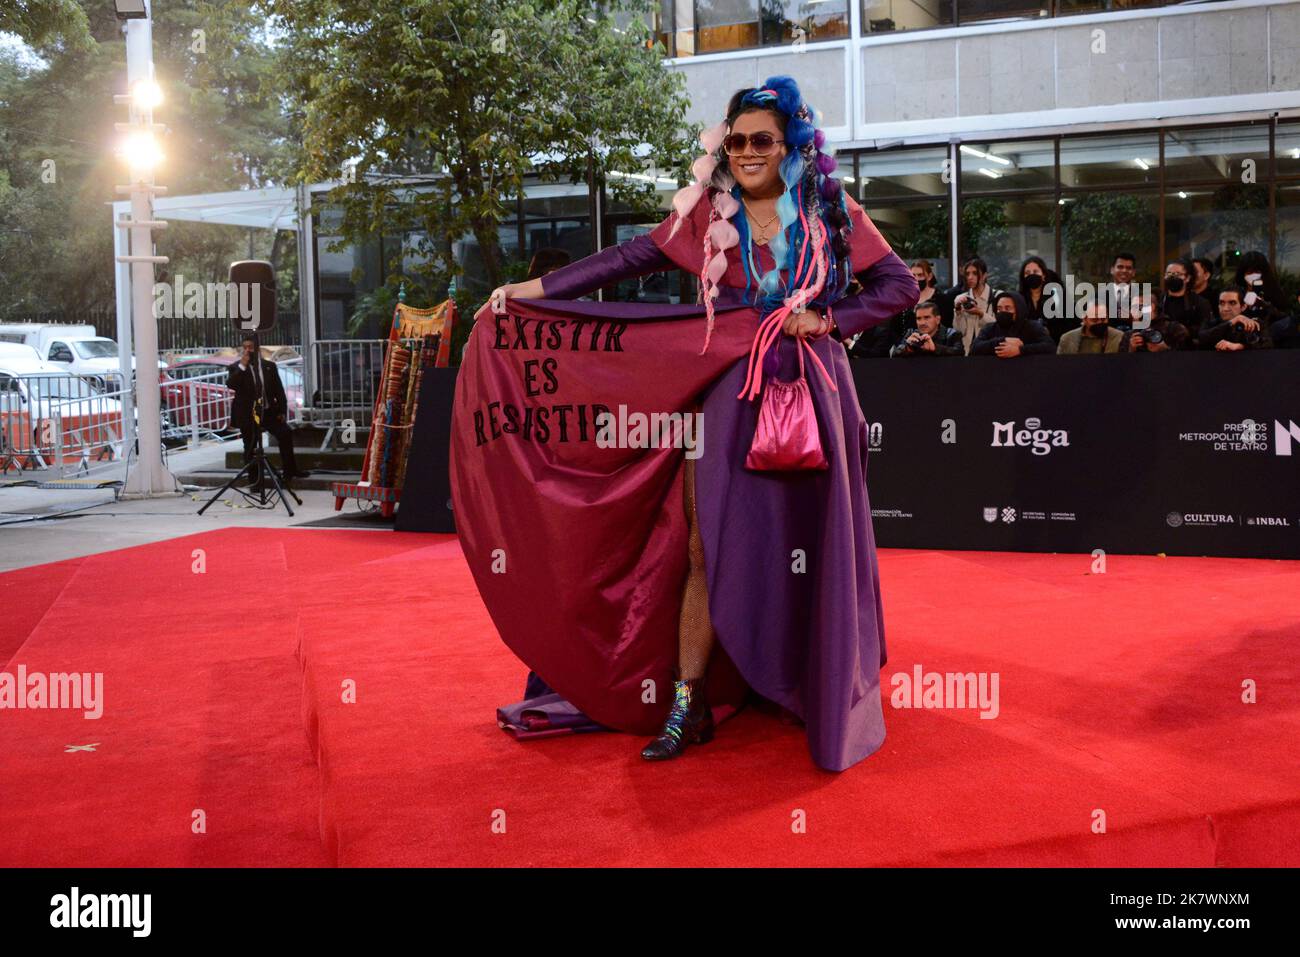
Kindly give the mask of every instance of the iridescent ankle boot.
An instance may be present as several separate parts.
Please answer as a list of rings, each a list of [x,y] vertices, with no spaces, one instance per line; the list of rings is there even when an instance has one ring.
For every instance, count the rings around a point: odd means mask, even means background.
[[[714,733],[714,725],[711,711],[705,699],[703,677],[694,679],[674,681],[674,701],[660,734],[641,751],[642,757],[647,760],[664,760],[676,757],[691,744],[703,744],[712,740]]]

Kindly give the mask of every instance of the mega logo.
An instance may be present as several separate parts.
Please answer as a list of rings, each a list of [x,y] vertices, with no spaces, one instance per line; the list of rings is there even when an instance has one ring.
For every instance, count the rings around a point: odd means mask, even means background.
[[[1035,455],[1047,455],[1055,447],[1069,447],[1068,431],[1059,429],[1046,429],[1041,427],[1041,420],[1037,418],[1027,418],[1022,428],[1017,428],[1014,421],[993,423],[992,447],[1029,447]]]

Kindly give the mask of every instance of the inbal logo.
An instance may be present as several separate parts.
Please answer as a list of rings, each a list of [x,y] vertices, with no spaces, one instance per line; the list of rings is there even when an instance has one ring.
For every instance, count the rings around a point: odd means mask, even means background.
[[[1032,417],[1025,420],[1023,428],[1017,428],[1014,421],[993,423],[992,447],[1029,447],[1035,455],[1047,455],[1055,447],[1069,447],[1068,434],[1067,430],[1043,428],[1040,419]]]

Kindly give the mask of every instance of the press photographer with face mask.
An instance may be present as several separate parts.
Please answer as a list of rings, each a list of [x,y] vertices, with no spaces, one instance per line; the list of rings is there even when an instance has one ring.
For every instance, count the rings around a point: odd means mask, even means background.
[[[1158,313],[1167,320],[1180,323],[1186,328],[1190,336],[1195,338],[1203,328],[1213,323],[1213,312],[1210,305],[1191,291],[1191,271],[1183,260],[1174,260],[1167,264],[1163,283],[1164,293],[1158,304]]]
[[[1043,325],[1029,317],[1028,307],[1019,294],[1002,290],[992,296],[992,308],[995,321],[980,330],[971,347],[971,356],[990,355],[1005,359],[1028,355],[1049,355],[1055,352],[1055,343]]]

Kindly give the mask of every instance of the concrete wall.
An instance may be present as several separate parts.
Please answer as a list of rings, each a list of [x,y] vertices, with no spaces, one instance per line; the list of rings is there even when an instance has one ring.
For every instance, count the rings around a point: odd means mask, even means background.
[[[786,72],[798,77],[837,142],[867,142],[892,138],[939,141],[977,131],[1017,131],[1085,125],[1267,111],[1300,112],[1300,3],[1277,0],[1235,0],[1229,2],[910,32],[872,34],[836,44],[811,45],[801,52],[778,48],[676,60],[670,68],[685,72],[692,97],[691,119],[713,124],[721,116],[728,96],[739,86],[755,85],[767,75]]]

